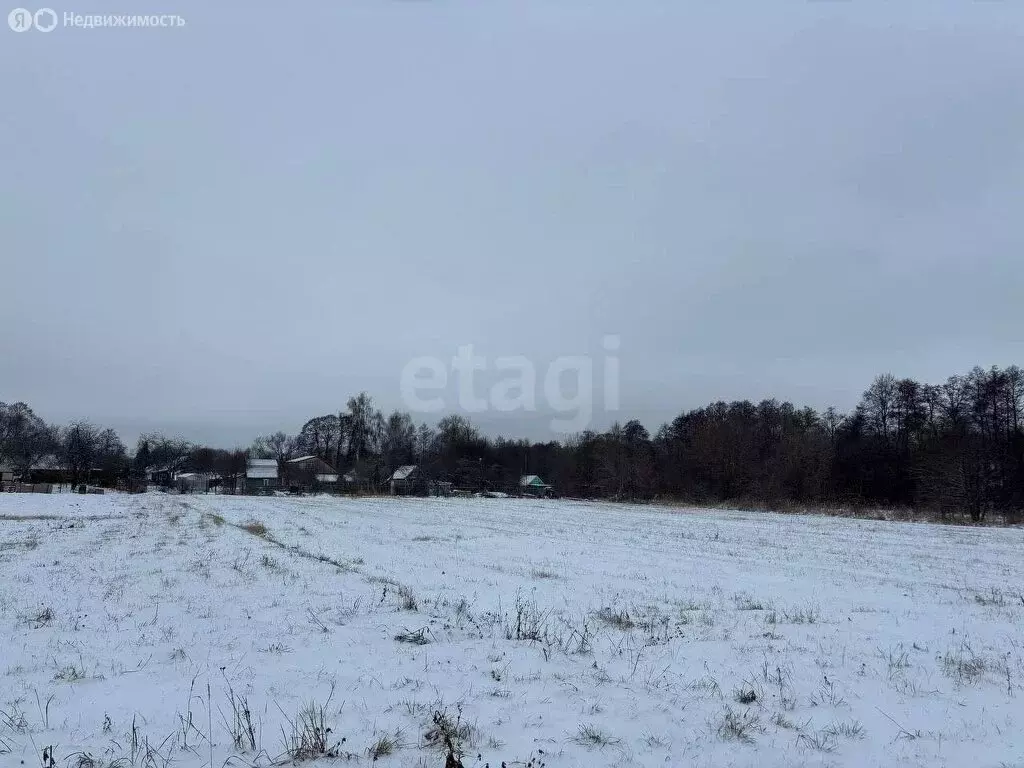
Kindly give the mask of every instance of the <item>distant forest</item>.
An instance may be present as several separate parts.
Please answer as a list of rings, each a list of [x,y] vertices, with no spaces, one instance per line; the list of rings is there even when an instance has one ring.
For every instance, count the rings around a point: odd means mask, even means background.
[[[652,434],[636,420],[617,423],[605,432],[586,431],[559,442],[485,437],[464,417],[450,414],[434,426],[416,424],[407,412],[380,413],[366,392],[349,399],[345,410],[309,419],[296,436],[279,433],[258,438],[249,448],[231,450],[194,444],[160,434],[143,435],[130,453],[114,431],[81,421],[58,427],[45,424],[25,403],[0,404],[0,461],[25,478],[40,467],[59,468],[76,483],[95,470],[109,483],[124,483],[155,468],[231,475],[243,471],[247,457],[286,459],[305,454],[317,455],[342,472],[354,468],[371,488],[380,486],[397,466],[418,463],[426,476],[469,490],[514,491],[522,473],[538,474],[564,497],[723,503],[774,509],[824,507],[900,508],[952,521],[1017,523],[1024,520],[1024,371],[1015,366],[974,370],[936,385],[882,375],[876,378],[852,413],[807,408],[776,400],[719,402],[681,414]]]

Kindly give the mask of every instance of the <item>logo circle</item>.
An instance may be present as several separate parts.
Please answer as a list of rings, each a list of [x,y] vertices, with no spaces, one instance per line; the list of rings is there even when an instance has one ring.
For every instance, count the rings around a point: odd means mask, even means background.
[[[35,25],[38,30],[42,32],[51,32],[57,25],[57,15],[51,8],[41,8],[34,13],[33,20]]]
[[[8,24],[11,29],[16,32],[23,32],[29,30],[33,25],[33,15],[31,11],[23,8],[14,8],[8,15]]]

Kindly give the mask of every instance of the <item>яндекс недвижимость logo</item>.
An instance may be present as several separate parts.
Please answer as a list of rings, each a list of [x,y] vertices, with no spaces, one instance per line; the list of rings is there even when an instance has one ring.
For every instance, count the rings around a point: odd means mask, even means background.
[[[59,24],[56,12],[49,8],[42,8],[34,12],[21,8],[17,8],[8,13],[8,24],[13,31],[20,32],[28,31],[33,28],[43,32],[51,31]]]
[[[60,25],[65,28],[82,29],[114,28],[118,27],[131,28],[176,28],[185,26],[185,19],[178,14],[80,14],[65,10],[60,18],[52,8],[43,8],[33,11],[23,8],[16,8],[8,13],[8,25],[14,32],[25,32],[34,28],[42,32],[50,32]]]

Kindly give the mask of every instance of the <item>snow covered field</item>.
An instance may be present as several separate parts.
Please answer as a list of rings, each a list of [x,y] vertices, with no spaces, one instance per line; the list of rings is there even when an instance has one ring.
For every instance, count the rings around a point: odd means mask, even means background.
[[[521,500],[375,500],[3,494],[0,505],[0,765],[96,766],[182,766],[263,764],[325,750],[337,761],[386,766],[445,766],[446,735],[466,766],[609,766],[1024,765],[1024,530],[971,529],[829,518]]]

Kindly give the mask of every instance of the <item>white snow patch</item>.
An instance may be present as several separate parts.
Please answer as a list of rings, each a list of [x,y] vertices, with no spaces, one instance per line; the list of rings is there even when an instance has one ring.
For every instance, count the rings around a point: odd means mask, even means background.
[[[548,766],[1020,765],[1024,760],[1024,704],[1021,621],[1024,616],[1024,532],[718,511],[686,512],[614,505],[515,499],[369,499],[3,494],[0,508],[0,765],[37,766],[50,745],[57,765],[77,768],[88,754],[99,768],[120,759],[140,767],[264,764],[285,758],[300,713],[314,701],[331,731],[325,737],[327,751],[369,765],[374,744],[393,747],[374,763],[381,766],[443,766],[434,713],[444,718],[467,767],[525,765],[532,757]],[[231,696],[247,701],[253,732],[236,726]]]

